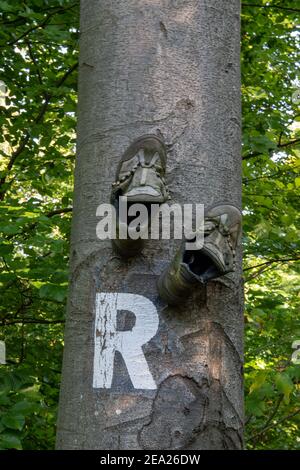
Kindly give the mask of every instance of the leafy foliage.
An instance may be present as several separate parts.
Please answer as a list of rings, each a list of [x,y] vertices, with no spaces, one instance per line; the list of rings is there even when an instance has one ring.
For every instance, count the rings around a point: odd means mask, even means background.
[[[0,120],[2,132],[0,136],[0,292],[1,296],[0,317],[1,327],[0,340],[5,340],[8,354],[6,365],[0,366],[0,449],[48,449],[54,447],[56,415],[63,343],[63,328],[66,293],[74,159],[79,4],[71,0],[16,0],[12,2],[0,0],[0,78],[7,86],[6,107],[0,99]],[[247,444],[249,448],[300,449],[299,429],[300,417],[299,394],[300,365],[291,362],[293,340],[300,340],[299,299],[299,236],[297,232],[299,177],[300,105],[292,101],[293,92],[300,86],[297,76],[297,64],[299,60],[299,13],[293,1],[280,2],[262,0],[249,5],[243,3],[242,66],[243,117],[244,221],[246,354],[245,371],[247,428]]]
[[[246,331],[246,355],[245,368],[247,431],[248,447],[262,449],[300,449],[299,428],[300,419],[299,390],[300,366],[292,363],[292,342],[300,338],[299,297],[299,235],[297,228],[299,221],[300,116],[300,105],[293,102],[292,97],[299,84],[296,65],[299,60],[299,22],[300,10],[295,11],[295,2],[262,2],[260,7],[243,5],[242,62],[243,134],[244,262],[246,302],[245,309]]]
[[[0,320],[2,324],[0,339],[5,340],[8,353],[7,365],[0,368],[0,448],[46,449],[54,447],[56,413],[60,376],[65,304],[68,279],[68,258],[74,158],[76,92],[78,51],[78,3],[67,0],[42,1],[38,0],[22,1],[10,2],[0,1],[0,38],[1,55],[0,64],[0,77],[7,87],[6,107],[0,107],[1,134],[0,139],[0,266]]]

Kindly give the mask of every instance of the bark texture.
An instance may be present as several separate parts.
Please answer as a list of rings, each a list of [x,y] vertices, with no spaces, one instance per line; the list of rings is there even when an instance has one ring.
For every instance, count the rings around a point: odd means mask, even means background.
[[[224,201],[241,206],[239,25],[239,0],[81,0],[81,24],[77,159],[75,179],[75,193],[71,251],[71,273],[57,439],[58,449],[241,449],[243,444],[242,340],[243,336],[241,258],[239,253],[237,272],[210,283],[204,291],[196,293],[183,307],[167,308],[158,298],[156,280],[175,252],[179,241],[148,241],[142,256],[125,261],[112,252],[110,242],[98,240],[96,236],[96,209],[99,204],[109,202],[110,191],[120,156],[132,141],[143,134],[161,132],[168,147],[167,178],[173,202],[213,204]],[[125,292],[144,295],[156,305],[159,315],[159,330],[153,339],[143,348],[149,367],[157,385],[157,390],[137,390],[132,387],[122,357],[116,353],[112,389],[92,389],[95,303],[96,292]]]

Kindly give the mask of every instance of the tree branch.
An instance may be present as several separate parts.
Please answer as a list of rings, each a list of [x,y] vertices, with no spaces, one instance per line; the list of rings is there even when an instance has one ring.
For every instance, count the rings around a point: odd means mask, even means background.
[[[49,218],[54,217],[52,216],[63,214],[72,212],[73,208],[71,207],[66,207],[68,208],[55,209],[45,214],[44,215]],[[12,234],[7,236],[6,239],[9,240],[13,238],[18,235],[22,235],[22,234],[31,230],[35,228],[38,223],[38,221],[35,221],[31,223],[24,227],[22,231],[16,234]]]
[[[292,12],[296,12],[299,13],[300,11],[300,9],[291,8],[289,7],[285,7],[277,5],[268,5],[254,4],[242,3],[242,7],[257,7],[261,8],[278,9]]]
[[[52,12],[48,14],[44,20],[40,23],[31,27],[28,29],[18,37],[12,41],[11,41],[5,45],[0,47],[2,49],[6,48],[8,46],[12,46],[16,44],[22,39],[27,36],[32,32],[38,29],[42,28],[47,25],[47,24],[51,18],[57,14],[62,13],[64,13],[69,10],[75,8],[73,7],[78,6],[78,2],[75,3],[66,8],[61,8],[61,7]]]
[[[276,146],[279,148],[281,148],[289,146],[296,144],[300,142],[300,138],[296,139],[295,139],[286,143],[280,143]]]
[[[275,423],[269,425],[250,437],[249,440],[250,441],[257,440],[255,439],[263,434],[264,434],[275,426],[277,427],[277,426],[285,421],[290,419],[300,413],[300,408],[294,412],[290,414],[285,416],[279,420]]]
[[[299,139],[295,139],[285,143],[278,143],[276,147],[278,149],[279,149],[291,146],[296,144],[300,142],[300,137]],[[261,152],[254,152],[243,156],[242,158],[243,162],[244,160],[248,160],[254,158],[258,156],[265,155],[265,153]],[[271,152],[268,153],[272,154],[274,152],[273,148]]]
[[[282,403],[284,396],[285,395],[281,394],[278,399],[274,409],[270,416],[269,417],[267,421],[260,431],[261,432],[268,428],[268,427],[276,415],[281,403]]]
[[[38,64],[33,52],[31,45],[29,41],[26,42],[28,49],[29,55],[33,63],[36,70],[36,71],[40,85],[43,85],[43,82],[41,74],[39,69]]]
[[[26,319],[15,319],[17,320],[7,321],[4,320],[2,323],[3,326],[7,326],[15,324],[61,324],[65,323],[65,320],[44,320]]]
[[[47,8],[41,9],[40,6],[38,10],[40,14],[45,14],[51,12],[49,11],[55,10],[55,12],[54,13],[67,11],[70,9],[74,8],[75,6],[79,6],[79,2],[76,2],[71,5],[65,8],[56,6],[47,6]],[[16,26],[16,23],[20,23],[20,25],[25,24],[27,20],[23,16],[22,18],[18,17],[16,19],[9,21],[0,21],[0,25],[8,26],[12,25]]]
[[[259,276],[263,273],[269,270],[276,268],[275,262],[276,263],[281,263],[300,260],[300,258],[295,258],[290,259],[285,259],[269,261],[253,267],[247,268],[246,267],[245,271],[251,269],[261,266],[256,272],[245,279],[244,278],[244,283],[246,283],[254,279]]]
[[[56,210],[51,211],[46,214],[46,217],[50,218],[56,215],[72,212],[73,208],[71,207],[67,207],[69,208],[54,209]]]
[[[75,62],[73,66],[68,69],[62,77],[58,80],[54,86],[58,88],[64,83],[67,79],[78,67],[78,62]]]
[[[6,191],[3,187],[1,191],[1,188],[6,182],[8,173],[10,171],[19,155],[22,153],[30,139],[30,134],[27,130],[24,136],[18,147],[12,154],[8,163],[5,174],[0,180],[0,201],[3,201]],[[34,124],[37,124],[41,122],[46,112],[52,96],[50,93],[45,95],[45,99],[40,111],[33,121]],[[65,73],[54,85],[55,88],[60,88],[67,79],[78,67],[78,61],[73,66],[68,69]]]
[[[244,272],[250,270],[263,266],[269,265],[275,263],[281,263],[293,261],[299,261],[300,259],[300,257],[295,257],[293,258],[281,258],[269,260],[260,264],[243,269]]]
[[[264,179],[268,179],[284,175],[287,173],[290,173],[291,175],[291,170],[289,167],[288,169],[279,171],[276,172],[271,174],[259,176],[252,178],[246,177],[242,179],[243,184],[247,185],[248,183],[259,180]]]

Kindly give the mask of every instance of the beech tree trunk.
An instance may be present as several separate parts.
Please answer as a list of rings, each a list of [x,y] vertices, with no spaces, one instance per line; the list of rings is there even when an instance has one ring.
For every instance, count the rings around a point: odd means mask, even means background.
[[[240,449],[243,445],[242,343],[243,339],[241,252],[238,257],[237,271],[208,284],[206,288],[195,293],[184,306],[168,307],[159,299],[156,286],[157,279],[178,248],[179,240],[148,241],[142,255],[125,261],[113,252],[109,240],[100,241],[96,235],[96,209],[99,204],[109,202],[111,187],[121,155],[132,141],[144,134],[158,133],[164,137],[168,150],[167,179],[173,203],[202,203],[206,206],[225,201],[241,207],[240,108],[240,71],[239,67],[240,19],[240,1],[233,0],[81,0],[80,74],[79,81],[78,133],[74,207],[71,247],[71,272],[57,438],[57,448],[62,449]],[[93,388],[93,373],[96,293],[135,293],[145,297],[155,305],[159,318],[159,327],[154,337],[143,346],[143,352],[157,389],[134,388],[123,357],[119,352],[115,353],[111,388]]]

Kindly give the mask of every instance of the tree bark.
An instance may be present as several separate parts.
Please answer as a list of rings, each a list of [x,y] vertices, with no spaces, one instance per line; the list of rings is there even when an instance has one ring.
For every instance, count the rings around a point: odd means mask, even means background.
[[[58,449],[240,449],[243,445],[243,397],[242,374],[243,337],[241,251],[239,247],[237,271],[208,284],[207,288],[194,294],[186,305],[171,308],[164,305],[157,295],[156,280],[176,251],[179,241],[148,241],[142,255],[128,260],[123,260],[112,251],[110,241],[99,241],[96,236],[96,207],[109,201],[111,187],[121,155],[132,141],[144,134],[161,133],[168,147],[167,178],[173,203],[202,203],[206,206],[225,201],[241,207],[240,108],[240,72],[239,67],[240,17],[239,0],[81,0],[81,25],[77,156],[75,176],[75,193],[71,248],[71,272],[58,426],[57,445]],[[113,382],[110,389],[93,388],[95,299],[98,292],[132,293],[144,296],[155,304],[159,317],[159,327],[155,336],[142,347],[157,390],[135,389],[131,382],[122,355],[115,353]]]

